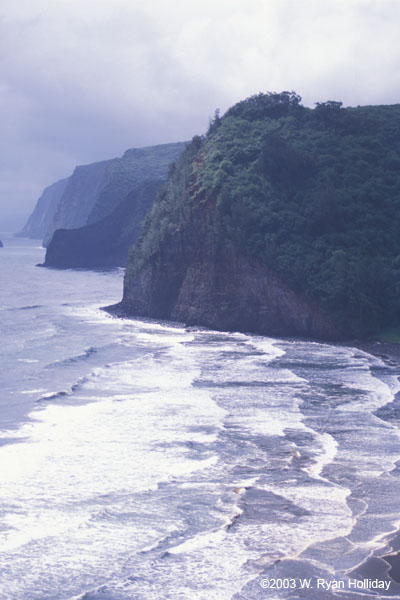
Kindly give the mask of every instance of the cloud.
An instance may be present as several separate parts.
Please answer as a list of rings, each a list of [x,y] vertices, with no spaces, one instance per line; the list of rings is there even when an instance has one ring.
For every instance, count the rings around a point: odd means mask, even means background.
[[[205,131],[209,118],[217,107],[223,111],[237,101],[259,91],[295,89],[308,105],[329,99],[341,100],[346,105],[398,102],[400,53],[397,40],[400,4],[397,0],[212,0],[168,0],[20,0],[0,8],[0,108],[4,122],[0,144],[0,206],[5,207],[10,204],[26,218],[42,188],[53,181],[69,174],[75,165],[119,155],[128,147],[186,139]]]

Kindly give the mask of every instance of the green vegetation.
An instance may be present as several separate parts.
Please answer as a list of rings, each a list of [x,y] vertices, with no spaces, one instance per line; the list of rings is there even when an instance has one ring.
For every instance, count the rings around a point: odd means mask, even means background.
[[[171,143],[127,150],[122,157],[113,161],[107,173],[88,218],[88,224],[98,221],[111,213],[133,189],[147,181],[153,181],[157,179],[161,182],[166,178],[170,164],[179,157],[185,146],[184,142]]]
[[[196,136],[177,165],[171,170],[169,179],[146,221],[140,243],[133,253],[127,276],[134,275],[165,239],[184,227],[197,211],[203,211],[218,245],[232,247],[255,258],[280,273],[293,288],[316,300],[342,324],[352,320],[365,335],[400,324],[400,105],[343,108],[340,102],[318,103],[315,110],[303,107],[299,96],[291,91],[278,94],[259,94],[235,105],[221,119],[217,113],[205,137]]]

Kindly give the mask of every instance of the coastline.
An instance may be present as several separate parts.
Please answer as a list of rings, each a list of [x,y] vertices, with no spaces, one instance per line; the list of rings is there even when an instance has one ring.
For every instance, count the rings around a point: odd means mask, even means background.
[[[373,553],[368,559],[356,567],[349,575],[361,579],[365,578],[385,580],[390,579],[392,582],[388,595],[400,594],[400,529],[399,529],[387,535],[384,545]],[[382,360],[389,368],[393,369],[393,374],[400,380],[400,343],[381,341],[353,340],[350,342],[346,342],[339,344],[353,347],[368,353]],[[400,391],[394,395],[392,403],[396,404],[400,404]],[[400,466],[399,460],[396,466]]]
[[[387,596],[400,595],[400,529],[388,533],[382,541],[382,546],[373,552],[369,557],[345,575],[362,580],[366,579],[370,580],[391,581],[389,590],[383,595]],[[338,346],[343,346],[358,349],[382,360],[389,369],[393,371],[393,375],[400,380],[400,344],[392,342],[363,340],[331,341],[327,340],[313,339],[312,341]],[[113,305],[101,307],[105,312],[117,318],[136,319],[122,308],[122,302]],[[186,324],[168,320],[168,324],[172,326],[190,327]],[[140,316],[135,318],[142,321],[159,322],[159,319],[152,319]],[[392,402],[400,404],[400,391],[395,394]],[[246,332],[250,335],[261,335],[253,332]],[[202,330],[201,325],[197,329]]]
[[[399,367],[399,377],[400,375],[400,343],[382,341],[354,340],[345,342],[341,342],[337,345],[349,346],[357,348],[381,359],[389,366],[394,367]]]

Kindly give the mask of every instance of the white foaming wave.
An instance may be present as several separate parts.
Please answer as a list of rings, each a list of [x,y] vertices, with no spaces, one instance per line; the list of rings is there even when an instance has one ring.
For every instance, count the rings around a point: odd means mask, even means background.
[[[214,393],[216,384],[221,404],[221,394],[225,394],[227,400],[223,405],[230,413],[227,422],[230,426],[237,427],[251,435],[272,435],[285,436],[287,428],[304,429],[303,416],[299,408],[300,401],[296,396],[295,390],[304,385],[306,381],[288,369],[276,367],[270,370],[269,363],[275,358],[284,355],[285,351],[275,347],[276,341],[268,338],[238,334],[225,333],[221,339],[214,340],[216,332],[201,332],[196,337],[195,343],[181,347],[179,351],[183,353],[187,362],[190,357],[194,364],[202,364],[200,380],[202,386]],[[240,404],[235,407],[235,400],[239,389]],[[255,354],[251,351],[255,349],[261,354]],[[241,410],[236,414],[237,406]],[[207,343],[210,336],[212,343]]]
[[[121,319],[115,317],[102,309],[104,303],[101,304],[96,302],[97,303],[90,303],[83,305],[70,305],[64,304],[62,307],[63,313],[75,319],[81,319],[89,323],[99,323],[115,327],[118,329],[122,328],[124,321]]]
[[[321,474],[324,468],[334,460],[337,454],[338,448],[338,444],[334,437],[326,432],[321,434],[316,434],[316,439],[317,443],[321,444],[320,450],[315,451],[315,445],[313,449],[315,453],[313,457],[314,463],[304,469],[312,478],[322,478]],[[316,431],[309,429],[315,435]]]
[[[187,572],[187,576],[183,578],[179,575],[179,563],[168,563],[163,566],[159,583],[160,587],[166,585],[169,589],[173,589],[177,596],[186,600],[190,598],[203,599],[206,592],[207,598],[226,600],[232,598],[232,589],[239,590],[248,581],[255,577],[256,571],[244,568],[245,564],[251,559],[256,560],[260,555],[259,543],[264,539],[268,528],[264,530],[262,525],[241,521],[243,510],[240,505],[246,502],[246,491],[255,484],[257,477],[244,480],[233,482],[231,490],[225,490],[224,500],[220,499],[216,506],[216,513],[222,517],[220,526],[208,531],[201,531],[183,542],[169,546],[165,554],[175,556],[185,555],[185,568]],[[196,587],[191,586],[191,582],[196,582]],[[237,524],[239,528],[233,529]]]
[[[148,332],[150,333],[141,332],[133,333],[135,337],[135,340],[140,341],[147,343],[165,345],[176,345],[181,344],[185,342],[190,342],[194,340],[194,335],[190,333],[183,331],[179,331],[177,332],[166,329],[164,333]]]
[[[282,519],[243,519],[241,507],[232,505],[230,521],[223,524],[219,528],[208,531],[202,531],[188,539],[168,548],[166,555],[180,556],[184,557],[185,577],[181,576],[181,561],[176,562],[165,560],[157,562],[157,570],[156,593],[161,594],[162,589],[173,589],[177,597],[187,600],[191,598],[203,599],[206,592],[207,598],[227,600],[232,597],[232,590],[239,590],[268,564],[272,565],[277,559],[297,556],[312,543],[321,540],[334,538],[339,533],[345,534],[351,527],[351,515],[345,502],[348,492],[340,489],[333,499],[326,497],[328,487],[321,485],[315,496],[316,507],[314,507],[313,487],[302,485],[301,490],[307,498],[303,503],[307,508],[300,519],[287,513]],[[290,496],[295,486],[289,482],[287,486],[260,487],[276,494],[280,492],[283,497]],[[135,581],[128,589],[134,598],[139,589]],[[240,500],[246,503],[246,489],[240,491]],[[328,526],[325,509],[332,519]],[[262,555],[260,568],[256,565]]]
[[[291,548],[292,555],[298,554],[311,544],[329,540],[339,536],[345,536],[351,532],[354,522],[353,515],[347,503],[347,499],[351,493],[351,490],[343,486],[321,482],[321,484],[315,483],[311,486],[307,483],[303,484],[296,479],[289,479],[285,482],[281,483],[261,485],[261,488],[285,498],[305,511],[304,515],[296,521],[295,529],[292,523],[281,521],[276,523],[273,528],[273,535],[277,544],[282,547],[279,543],[279,539],[288,541]]]
[[[350,375],[346,373],[345,382],[345,386],[356,391],[361,391],[360,397],[348,404],[341,406],[341,410],[348,411],[355,411],[366,410],[369,412],[374,412],[394,399],[395,394],[400,390],[400,383],[394,375],[390,385],[373,376],[368,367],[358,370],[354,373],[356,381],[349,381]]]
[[[20,358],[16,360],[19,362],[30,363],[38,363],[39,361],[40,360],[36,359]]]
[[[298,429],[303,430],[304,426],[302,421],[303,417],[299,409],[299,403],[295,397],[287,397],[283,406],[279,402],[274,404],[267,400],[264,407],[244,406],[236,417],[230,417],[228,421],[231,427],[234,423],[249,435],[264,435],[285,437],[287,429]]]
[[[286,354],[286,351],[278,346],[279,340],[274,339],[270,338],[265,338],[257,336],[253,336],[245,342],[260,351],[272,360],[280,357]]]
[[[108,400],[77,407],[63,407],[52,405],[35,414],[35,420],[21,427],[14,437],[25,438],[25,443],[1,447],[2,503],[18,507],[18,514],[10,513],[4,521],[14,528],[3,541],[2,548],[9,549],[37,538],[41,530],[44,537],[49,534],[48,522],[57,536],[88,519],[85,510],[75,513],[77,521],[70,521],[67,507],[102,494],[133,493],[156,488],[159,482],[182,476],[211,466],[217,459],[212,455],[204,459],[191,459],[183,442],[195,440],[197,435],[186,427],[194,422],[208,426],[221,416],[209,414],[215,404],[201,391],[197,396],[201,408],[195,403],[192,413],[187,407],[186,415],[181,415],[179,428],[174,410],[183,409],[172,399],[162,397],[164,413],[147,397],[116,404]],[[166,454],[163,444],[170,445]]]
[[[194,333],[189,331],[183,326],[146,321],[120,317],[116,318],[105,311],[101,309],[103,305],[94,304],[76,307],[65,306],[65,312],[76,318],[84,319],[86,322],[94,324],[106,324],[110,327],[122,332],[125,338],[128,343],[137,342],[165,345],[175,345],[184,342],[188,342],[194,340]]]
[[[103,393],[108,395],[115,390],[122,391],[129,395],[132,393],[132,389],[136,389],[140,392],[143,388],[147,389],[158,390],[164,389],[166,393],[171,393],[175,390],[181,388],[187,389],[199,374],[199,369],[189,368],[181,371],[181,366],[172,362],[166,367],[164,360],[146,356],[144,359],[140,357],[131,361],[127,361],[116,363],[112,363],[105,367],[100,367],[93,370],[92,375],[85,386],[90,389],[101,389]]]
[[[50,405],[31,414],[33,421],[22,426],[14,437],[27,440],[24,444],[14,445],[12,451],[5,447],[0,449],[5,502],[14,503],[32,508],[22,511],[26,525],[24,529],[18,517],[10,515],[8,522],[14,529],[4,541],[9,549],[37,538],[44,518],[52,522],[54,531],[61,535],[68,523],[63,510],[57,507],[60,497],[69,503],[106,493],[116,493],[128,490],[133,493],[156,488],[160,482],[209,468],[218,459],[213,455],[191,458],[190,442],[210,443],[215,440],[226,412],[216,404],[206,390],[192,389],[192,382],[200,371],[186,353],[182,344],[171,346],[160,362],[150,353],[132,361],[111,364],[108,368],[94,369],[93,376],[85,380],[83,388],[97,390],[98,402],[81,406],[64,406]],[[45,499],[48,508],[39,512],[35,507]]]

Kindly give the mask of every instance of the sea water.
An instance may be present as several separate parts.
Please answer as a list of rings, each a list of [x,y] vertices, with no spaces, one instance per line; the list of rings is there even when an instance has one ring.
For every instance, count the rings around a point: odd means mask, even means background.
[[[399,528],[400,454],[397,370],[358,348],[190,328],[177,324],[115,318],[100,309],[121,299],[123,271],[64,271],[35,267],[44,259],[44,250],[34,241],[8,238],[0,252],[1,395],[0,404],[0,600],[103,600],[154,599],[211,600],[279,598],[384,598],[384,592],[368,589],[317,589],[317,579],[348,582],[354,569],[385,546],[387,536]],[[394,581],[388,593],[400,599],[399,587]],[[301,588],[301,580],[312,578],[310,590]]]

